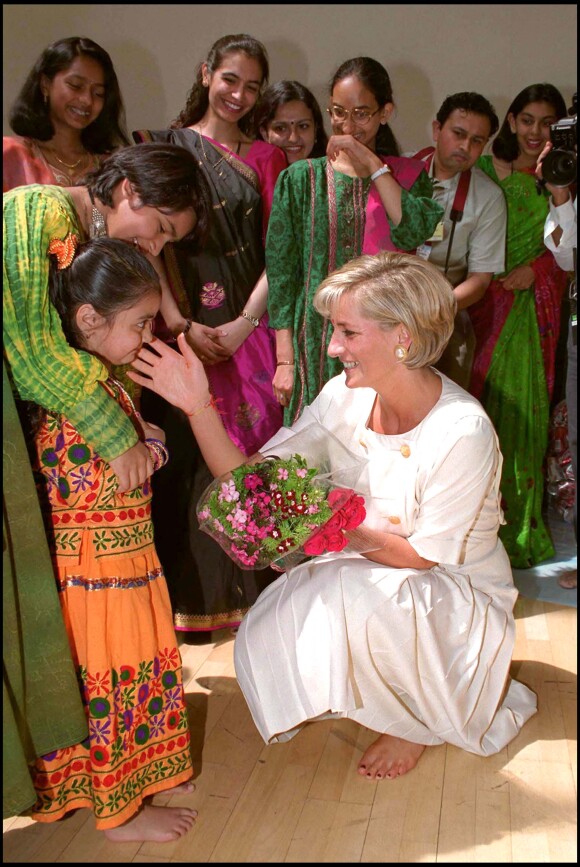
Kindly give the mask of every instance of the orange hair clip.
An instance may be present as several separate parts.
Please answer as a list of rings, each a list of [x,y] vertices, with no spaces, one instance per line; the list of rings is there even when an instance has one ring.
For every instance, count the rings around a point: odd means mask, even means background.
[[[57,266],[60,271],[69,267],[74,257],[78,240],[78,236],[69,232],[64,240],[55,238],[50,241],[48,248],[48,253],[56,256],[58,265]]]

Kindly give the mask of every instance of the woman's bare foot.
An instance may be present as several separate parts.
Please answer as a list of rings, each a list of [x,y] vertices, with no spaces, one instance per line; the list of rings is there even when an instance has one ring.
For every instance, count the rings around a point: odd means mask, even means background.
[[[166,807],[146,805],[131,819],[119,827],[105,830],[104,834],[109,840],[117,842],[142,842],[146,841],[159,842],[169,842],[177,839],[187,833],[192,828],[198,811],[187,808],[179,807]]]
[[[386,734],[382,734],[370,745],[363,755],[358,767],[358,773],[373,781],[385,779],[393,779],[410,771],[417,763],[426,746],[414,743]]]
[[[558,584],[565,589],[576,589],[577,585],[577,570],[570,570],[562,575],[558,580]]]

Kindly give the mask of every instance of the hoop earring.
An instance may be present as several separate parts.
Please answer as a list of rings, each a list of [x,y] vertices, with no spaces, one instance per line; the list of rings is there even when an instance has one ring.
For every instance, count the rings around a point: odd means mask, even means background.
[[[394,354],[398,361],[403,361],[408,354],[408,350],[405,346],[401,344],[397,344],[394,350]]]

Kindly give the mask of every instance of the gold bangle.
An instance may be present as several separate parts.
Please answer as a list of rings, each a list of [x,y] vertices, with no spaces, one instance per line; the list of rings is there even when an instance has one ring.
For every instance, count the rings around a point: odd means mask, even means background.
[[[292,366],[294,365],[294,361],[283,360],[281,361],[277,361],[276,367],[277,366]]]
[[[242,317],[251,323],[254,328],[257,328],[259,325],[259,319],[255,317],[250,314],[245,310],[243,310],[241,314]]]

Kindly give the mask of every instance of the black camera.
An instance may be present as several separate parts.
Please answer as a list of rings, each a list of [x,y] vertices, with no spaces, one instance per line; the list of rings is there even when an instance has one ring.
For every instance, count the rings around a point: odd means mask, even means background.
[[[556,187],[566,187],[575,182],[577,171],[577,94],[573,94],[573,105],[567,110],[571,117],[565,118],[550,126],[550,136],[553,148],[542,162],[542,173],[544,181]]]

